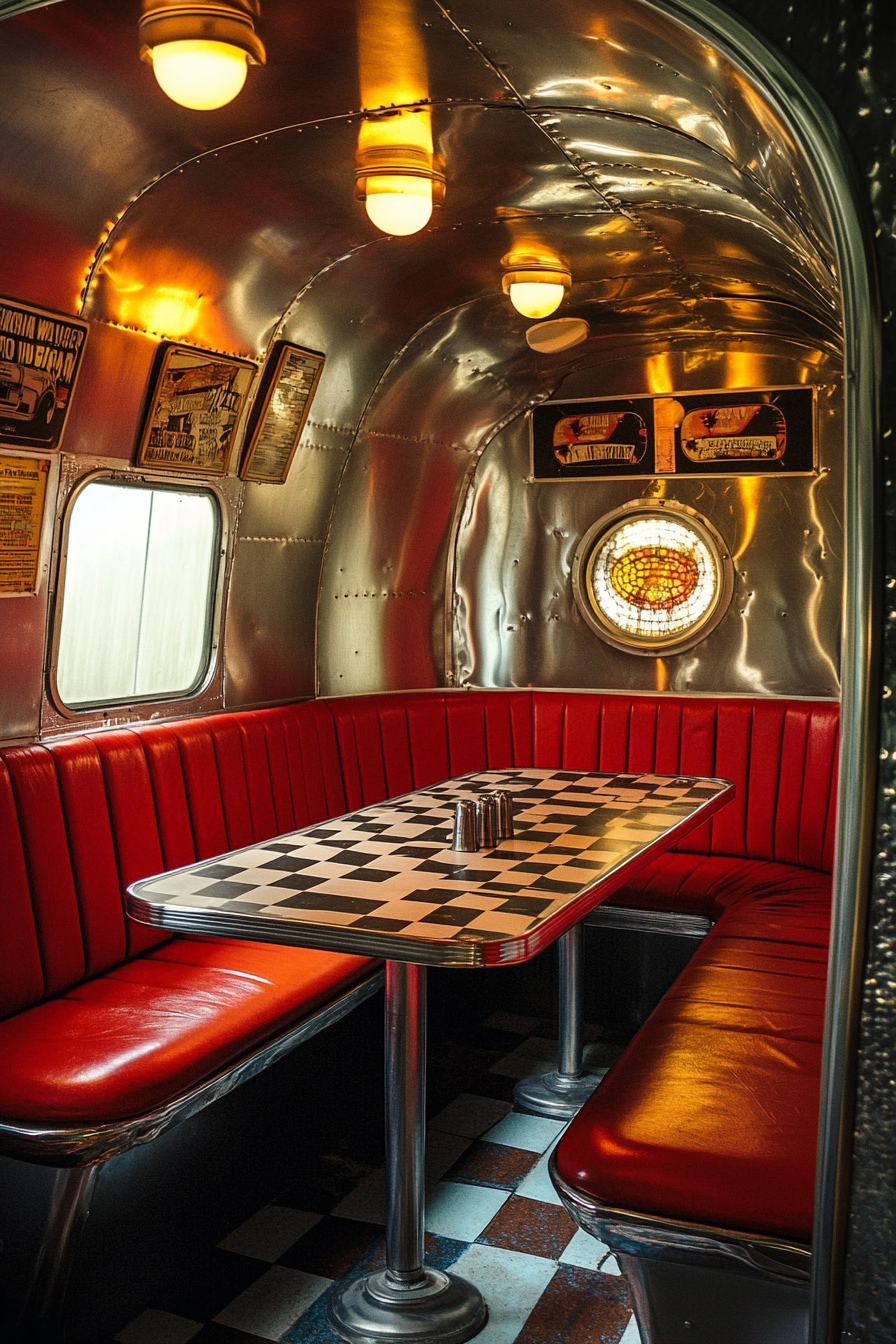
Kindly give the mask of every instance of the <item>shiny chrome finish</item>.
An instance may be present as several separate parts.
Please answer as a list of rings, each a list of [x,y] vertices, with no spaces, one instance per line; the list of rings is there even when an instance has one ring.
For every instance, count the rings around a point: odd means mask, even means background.
[[[495,798],[484,796],[476,801],[476,825],[479,848],[486,849],[492,849],[496,846],[498,839],[498,810]]]
[[[451,849],[460,852],[476,852],[479,848],[479,841],[477,829],[476,805],[470,800],[461,800],[455,805],[454,825]]]
[[[60,1344],[63,1338],[65,1297],[81,1233],[89,1212],[90,1204],[100,1166],[62,1169],[56,1173],[47,1227],[35,1267],[33,1279],[26,1297],[16,1331],[16,1338],[28,1344]]]
[[[385,1269],[349,1281],[331,1298],[327,1316],[333,1329],[351,1344],[463,1344],[484,1326],[488,1312],[479,1290],[460,1277],[424,1267],[424,1165],[426,1037],[426,966],[388,961],[386,969],[386,1053],[385,1058],[387,1227]]]
[[[497,801],[499,810],[498,833],[499,840],[514,839],[514,820],[513,797],[508,790],[497,790],[494,795]]]
[[[559,1020],[560,1030],[558,1068],[554,1071],[529,1076],[517,1083],[514,1089],[514,1099],[517,1105],[532,1113],[558,1119],[572,1118],[599,1084],[607,1070],[583,1071],[583,1031],[584,969],[582,924],[578,923],[558,940],[559,968]]]
[[[622,929],[640,932],[661,933],[703,939],[712,927],[712,921],[702,916],[672,911],[642,909],[617,906],[608,901],[599,906],[587,916],[584,922],[587,926]]]
[[[613,1250],[630,1289],[642,1344],[685,1344],[689,1338],[712,1340],[737,1338],[739,1344],[766,1344],[785,1340],[790,1344],[809,1344],[809,1283],[812,1255],[809,1247],[779,1239],[648,1216],[605,1206],[567,1185],[557,1172],[555,1156],[551,1156],[550,1174],[566,1209],[579,1226]]]
[[[605,689],[836,697],[839,690],[843,459],[842,399],[829,356],[806,349],[775,355],[746,340],[737,355],[710,350],[702,341],[691,349],[644,341],[641,354],[605,351],[602,342],[591,340],[568,356],[559,400],[608,392],[683,390],[704,386],[779,385],[778,374],[791,383],[820,380],[818,425],[819,475],[814,478],[745,478],[578,481],[572,488],[530,481],[528,426],[519,419],[494,436],[478,461],[460,520],[455,554],[453,671],[457,684],[587,686]],[[660,498],[698,511],[720,535],[734,565],[734,596],[717,626],[691,650],[662,657],[634,657],[601,641],[581,619],[572,596],[571,575],[576,548],[597,519],[629,503],[654,504]],[[779,540],[785,533],[795,537],[795,550],[784,555]]]
[[[121,1123],[54,1128],[0,1123],[0,1152],[9,1156],[53,1167],[83,1167],[99,1163],[155,1138],[256,1075],[322,1030],[340,1020],[384,985],[384,971],[376,970],[327,1006],[261,1047],[245,1059],[173,1102],[152,1112]]]

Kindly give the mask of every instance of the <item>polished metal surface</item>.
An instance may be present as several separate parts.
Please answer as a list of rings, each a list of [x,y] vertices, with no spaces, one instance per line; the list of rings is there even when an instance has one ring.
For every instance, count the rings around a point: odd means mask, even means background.
[[[62,1169],[56,1174],[47,1226],[15,1333],[17,1339],[26,1344],[60,1344],[64,1337],[64,1310],[66,1293],[82,1230],[89,1213],[91,1200],[100,1167],[96,1166]]]
[[[0,194],[4,223],[0,293],[95,318],[67,435],[61,497],[85,470],[130,459],[153,350],[162,336],[261,356],[277,333],[327,352],[327,368],[293,475],[285,487],[225,485],[235,516],[223,683],[210,698],[144,710],[177,714],[307,695],[460,682],[836,696],[844,686],[844,747],[818,1229],[817,1341],[837,1333],[845,1187],[844,1158],[852,1128],[846,1078],[854,1048],[863,906],[871,828],[873,772],[873,456],[877,356],[863,240],[837,134],[819,101],[759,40],[706,0],[417,1],[435,138],[448,166],[447,202],[425,234],[402,242],[375,235],[351,195],[359,111],[365,100],[358,77],[359,6],[265,0],[263,38],[273,58],[230,107],[198,117],[170,104],[135,55],[135,14],[115,0],[69,0],[47,6],[0,2]],[[634,496],[619,485],[529,486],[523,411],[543,397],[802,382],[821,387],[820,475],[816,480],[671,483],[668,495],[707,514],[741,560],[730,613],[698,649],[668,660],[634,660],[601,648],[575,620],[566,589],[569,547],[596,516]],[[834,97],[870,184],[889,299],[893,306],[891,152],[888,5],[733,0]],[[870,1339],[863,1303],[879,1292],[880,1230],[888,1224],[877,1178],[894,1008],[881,1002],[891,924],[884,857],[866,996],[869,1086],[861,1105],[862,1196],[878,1214],[852,1213],[862,1277],[849,1308],[851,1339]],[[560,356],[533,356],[496,283],[501,255],[532,233],[571,264],[574,286],[563,312],[589,321],[590,340]],[[5,741],[36,736],[52,610],[42,595],[0,601],[0,733]],[[72,730],[46,706],[42,731]]]
[[[639,932],[660,933],[703,939],[712,927],[712,921],[702,916],[663,910],[644,910],[633,907],[616,906],[609,902],[605,902],[588,915],[584,922],[587,926],[623,929]]]
[[[578,923],[558,940],[559,979],[558,984],[559,1048],[557,1070],[531,1075],[518,1082],[514,1089],[514,1102],[528,1112],[557,1119],[571,1119],[595,1089],[607,1070],[585,1071],[583,1066],[584,966],[582,924]]]
[[[388,960],[386,969],[385,1035],[386,1173],[387,1213],[385,1269],[360,1276],[338,1288],[328,1303],[328,1320],[337,1333],[352,1344],[377,1341],[381,1344],[462,1344],[482,1329],[489,1311],[478,1289],[457,1275],[424,1266],[424,1174],[426,1066],[426,966]]]
[[[476,852],[479,848],[479,839],[477,831],[476,804],[468,800],[461,800],[455,805],[454,822],[451,849],[458,852]]]
[[[377,969],[362,979],[325,1007],[266,1043],[236,1065],[231,1066],[178,1099],[149,1113],[118,1123],[54,1128],[0,1123],[0,1151],[8,1156],[52,1167],[89,1167],[148,1142],[262,1072],[302,1043],[342,1018],[381,989],[384,983],[384,971]]]
[[[581,686],[610,689],[834,697],[838,696],[842,581],[843,422],[839,381],[828,357],[808,350],[776,355],[749,347],[727,353],[698,347],[691,354],[659,345],[628,361],[618,347],[609,366],[599,345],[588,341],[562,385],[559,398],[652,390],[658,392],[710,386],[779,385],[782,374],[796,382],[831,377],[819,385],[819,476],[808,477],[577,481],[574,486],[530,482],[528,426],[520,418],[494,437],[480,458],[466,498],[456,546],[453,673],[458,684]],[[571,570],[578,543],[598,519],[634,499],[652,503],[661,498],[691,507],[719,532],[734,563],[734,596],[718,625],[692,649],[663,657],[632,656],[605,643],[583,621],[572,597]]]
[[[551,1179],[567,1210],[578,1226],[614,1249],[625,1253],[685,1264],[699,1264],[722,1269],[735,1267],[758,1275],[806,1284],[811,1272],[812,1252],[809,1246],[781,1238],[695,1224],[618,1209],[604,1205],[567,1184],[557,1170],[556,1157],[553,1153],[550,1162]]]

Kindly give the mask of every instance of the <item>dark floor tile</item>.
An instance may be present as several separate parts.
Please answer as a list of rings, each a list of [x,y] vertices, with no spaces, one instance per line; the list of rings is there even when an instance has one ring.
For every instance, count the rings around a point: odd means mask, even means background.
[[[513,1103],[513,1096],[516,1079],[487,1071],[477,1076],[464,1090],[470,1093]]]
[[[170,1283],[159,1283],[151,1306],[193,1320],[208,1321],[267,1271],[269,1265],[254,1258],[236,1254],[212,1246],[201,1254],[196,1252],[191,1275],[172,1287]]]
[[[496,1049],[485,1050],[451,1040],[438,1042],[430,1049],[427,1072],[427,1092],[432,1109],[435,1113],[459,1094],[472,1090],[470,1084],[497,1062],[506,1051]]]
[[[632,1314],[623,1278],[568,1266],[561,1265],[536,1305],[517,1339],[515,1344],[618,1344]]]
[[[205,1325],[199,1333],[192,1337],[191,1344],[270,1344],[267,1339],[232,1327],[212,1322]]]
[[[333,1216],[324,1218],[295,1243],[279,1260],[279,1264],[331,1279],[337,1279],[343,1276],[367,1254],[374,1243],[382,1238],[382,1227],[376,1224]]]
[[[478,1140],[456,1162],[443,1179],[450,1181],[513,1190],[539,1161],[540,1154],[499,1144]]]
[[[512,1197],[502,1207],[477,1240],[486,1244],[548,1259],[558,1259],[574,1235],[577,1228],[563,1207],[521,1197]]]
[[[366,1176],[375,1168],[376,1163],[356,1160],[340,1154],[325,1154],[316,1159],[299,1180],[276,1199],[279,1204],[315,1213],[326,1214]]]

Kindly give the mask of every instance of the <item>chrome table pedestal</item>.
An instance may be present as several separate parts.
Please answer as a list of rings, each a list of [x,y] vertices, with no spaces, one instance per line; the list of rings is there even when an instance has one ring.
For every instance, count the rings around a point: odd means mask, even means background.
[[[572,1118],[599,1084],[607,1070],[592,1072],[583,1070],[583,931],[581,922],[570,929],[558,940],[559,962],[559,1056],[557,1069],[543,1074],[533,1074],[517,1083],[513,1093],[516,1104],[530,1113],[558,1119]]]
[[[424,1156],[426,1039],[426,966],[389,960],[386,967],[386,1035],[385,1068],[386,1112],[387,1268],[352,1280],[332,1298],[327,1315],[333,1329],[351,1344],[388,1344],[464,1344],[483,1328],[489,1311],[478,1289],[464,1279],[424,1266]]]

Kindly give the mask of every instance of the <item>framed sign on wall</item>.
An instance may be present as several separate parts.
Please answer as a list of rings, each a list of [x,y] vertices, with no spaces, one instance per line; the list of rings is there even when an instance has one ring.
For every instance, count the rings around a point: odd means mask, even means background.
[[[325,361],[324,354],[308,351],[289,343],[283,342],[276,345],[264,374],[258,401],[258,408],[248,435],[240,473],[243,479],[256,482],[285,483]]]
[[[161,347],[150,390],[144,422],[135,457],[135,465],[161,467],[205,475],[223,475],[227,472],[234,444],[235,433],[257,370],[256,365],[246,360],[167,343]]]
[[[59,447],[88,332],[88,322],[0,297],[0,444],[54,450]]]
[[[733,391],[729,390],[569,402],[545,402],[530,412],[532,479],[541,481],[674,475],[807,475],[815,472],[815,388],[804,387]]]

